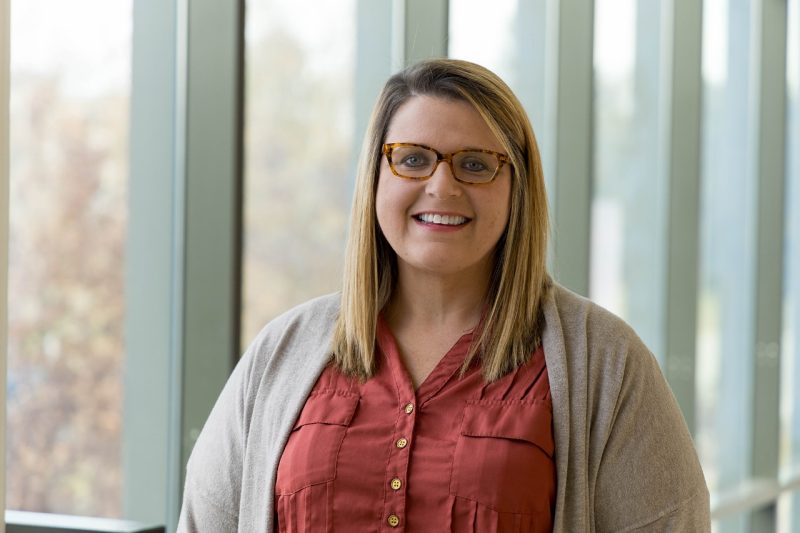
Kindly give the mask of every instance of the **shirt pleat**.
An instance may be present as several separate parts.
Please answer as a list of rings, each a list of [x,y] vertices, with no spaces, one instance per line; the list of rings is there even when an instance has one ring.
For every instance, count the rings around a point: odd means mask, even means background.
[[[467,500],[469,504],[470,514],[471,531],[474,533],[480,533],[478,521],[478,507],[477,502],[471,501],[472,500]]]
[[[301,497],[306,493],[302,491],[291,495],[290,499],[291,503],[293,528],[292,529],[292,533],[306,533],[302,523],[300,523],[300,517],[302,516],[301,503]]]
[[[304,507],[304,522],[300,530],[307,532],[326,532],[330,530],[329,519],[330,510],[328,505],[316,505],[317,502],[326,501],[330,483],[314,485],[303,491],[297,494],[299,500],[302,501],[302,507]]]
[[[513,531],[516,533],[521,533],[522,531],[522,526],[523,518],[527,517],[526,516],[526,515],[517,514],[515,515],[514,516],[514,527]]]
[[[534,389],[541,388],[540,378],[546,370],[546,366],[542,366],[534,375],[530,375],[524,388],[521,396],[522,400],[532,396],[535,397],[540,397],[544,399],[550,399],[549,383],[546,391],[542,394],[537,395]]]
[[[510,399],[514,397],[513,392],[519,388],[518,380],[521,378],[522,372],[515,372],[512,377],[513,378],[508,380],[503,383],[503,390],[502,394],[498,394],[496,397],[501,400],[506,400]]]
[[[450,503],[449,508],[449,512],[447,516],[447,522],[445,531],[459,531],[456,526],[458,521],[454,520],[456,510],[456,498],[451,495],[449,498]]]
[[[524,522],[523,532],[526,533],[534,533],[535,518],[533,515],[529,515]]]
[[[319,530],[319,527],[313,528],[315,522],[312,514],[314,510],[311,504],[311,497],[313,492],[316,487],[312,486],[308,490],[302,491],[297,494],[297,499],[302,502],[298,510],[298,515],[302,517],[302,521],[298,522],[298,531],[310,532],[315,530],[313,529]]]
[[[326,527],[325,528],[326,533],[332,533],[334,530],[334,521],[333,516],[334,506],[333,504],[334,500],[333,483],[326,483],[324,486],[324,498],[316,501],[325,501],[328,503],[324,506],[325,520]]]
[[[287,533],[287,519],[285,510],[286,504],[286,500],[283,498],[276,498],[276,502],[277,526],[279,533]]]
[[[288,495],[284,500],[284,515],[286,519],[286,524],[285,531],[288,533],[296,533],[296,525],[294,504],[294,500],[293,495]]]

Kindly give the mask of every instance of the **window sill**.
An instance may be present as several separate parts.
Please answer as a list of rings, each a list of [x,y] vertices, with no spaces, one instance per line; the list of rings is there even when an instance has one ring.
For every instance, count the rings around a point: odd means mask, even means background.
[[[147,525],[125,520],[85,517],[44,513],[37,513],[6,510],[5,515],[6,529],[7,533],[155,533],[165,533],[165,526]]]

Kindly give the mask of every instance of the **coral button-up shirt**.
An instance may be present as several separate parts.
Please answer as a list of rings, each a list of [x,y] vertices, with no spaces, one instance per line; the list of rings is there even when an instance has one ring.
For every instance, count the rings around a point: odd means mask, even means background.
[[[381,316],[377,328],[378,362],[376,375],[364,383],[344,376],[331,365],[326,368],[312,390],[288,440],[279,464],[276,485],[276,512],[279,532],[353,531],[364,532],[465,532],[551,532],[556,480],[550,389],[543,351],[539,347],[527,363],[492,384],[484,383],[478,360],[462,378],[458,373],[472,339],[472,332],[462,336],[415,391],[391,332]]]

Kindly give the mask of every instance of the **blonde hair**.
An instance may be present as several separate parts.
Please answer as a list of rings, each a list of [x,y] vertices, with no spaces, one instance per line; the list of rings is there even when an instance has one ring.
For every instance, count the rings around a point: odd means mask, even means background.
[[[466,371],[474,357],[480,352],[483,375],[487,381],[496,380],[527,361],[540,342],[542,300],[551,282],[546,270],[546,254],[549,229],[547,200],[539,151],[533,131],[523,107],[507,85],[495,74],[481,66],[465,61],[449,59],[433,59],[417,63],[393,75],[386,83],[374,108],[362,146],[357,173],[346,254],[340,311],[332,340],[333,363],[345,374],[363,379],[371,377],[375,369],[376,326],[378,314],[390,299],[397,276],[396,256],[377,224],[375,201],[383,145],[391,119],[400,106],[413,96],[424,95],[465,101],[472,104],[498,139],[511,160],[512,171],[510,212],[508,224],[496,247],[494,267],[486,297],[486,310],[482,328],[471,346],[461,370]]]

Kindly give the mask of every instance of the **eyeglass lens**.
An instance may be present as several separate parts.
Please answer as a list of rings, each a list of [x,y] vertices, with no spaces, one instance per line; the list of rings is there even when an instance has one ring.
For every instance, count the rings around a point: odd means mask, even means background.
[[[457,179],[472,183],[484,183],[492,180],[500,164],[498,159],[494,154],[475,151],[464,151],[453,154],[452,169]],[[403,177],[414,178],[424,178],[432,175],[438,160],[437,154],[431,150],[422,147],[412,146],[397,146],[391,151],[391,161],[396,173]]]

